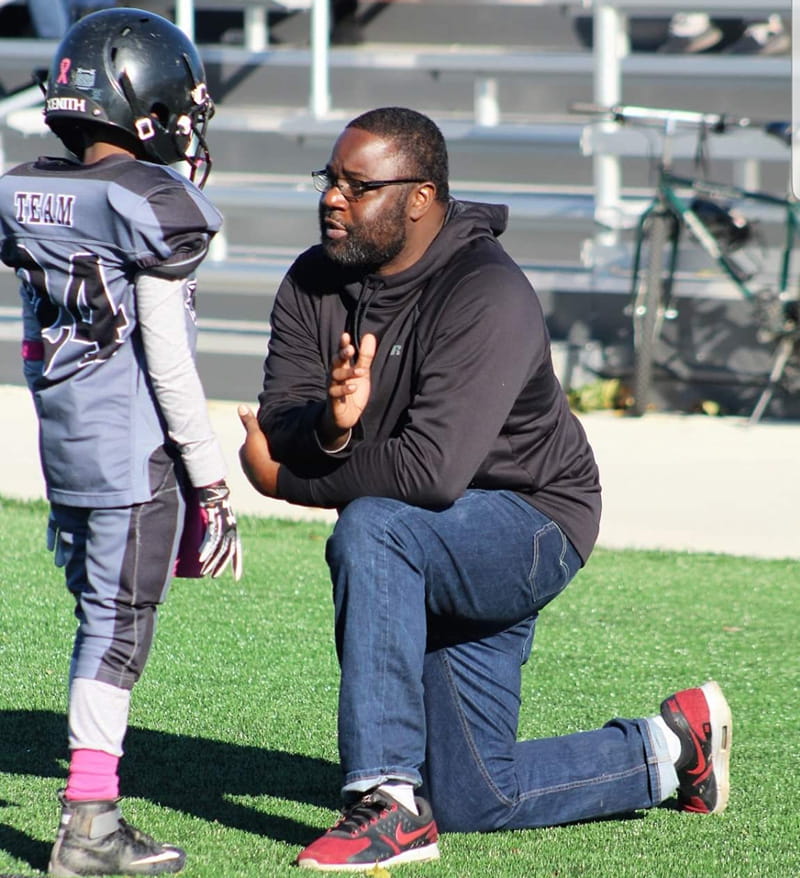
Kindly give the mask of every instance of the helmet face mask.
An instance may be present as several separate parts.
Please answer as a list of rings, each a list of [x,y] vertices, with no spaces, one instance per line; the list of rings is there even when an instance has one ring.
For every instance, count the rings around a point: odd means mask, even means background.
[[[113,8],[87,15],[71,27],[59,45],[50,70],[45,97],[45,121],[70,150],[80,156],[88,142],[104,138],[98,127],[113,129],[112,142],[125,142],[139,158],[165,165],[184,160],[191,165],[191,180],[198,176],[201,187],[210,172],[211,158],[204,136],[214,109],[205,81],[204,66],[194,45],[179,28],[160,16],[137,9]]]

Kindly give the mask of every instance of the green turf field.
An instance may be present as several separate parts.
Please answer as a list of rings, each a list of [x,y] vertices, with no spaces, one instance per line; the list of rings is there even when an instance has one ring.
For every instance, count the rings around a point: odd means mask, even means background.
[[[800,571],[796,562],[750,560],[723,556],[598,550],[570,587],[542,613],[524,682],[521,736],[546,736],[596,727],[614,716],[650,715],[670,691],[717,678],[731,703],[734,720],[731,803],[724,814],[708,818],[661,808],[604,821],[542,830],[481,835],[443,835],[439,863],[393,868],[392,875],[460,878],[499,876],[686,878],[800,875],[800,648]],[[329,525],[244,518],[245,575],[241,581],[176,581],[162,613],[152,658],[134,696],[121,778],[125,817],[160,839],[187,848],[186,878],[252,878],[304,874],[291,865],[300,848],[329,826],[335,815],[339,780],[335,732],[337,669],[332,645],[330,587],[322,554]],[[55,793],[64,784],[66,676],[74,626],[70,598],[44,547],[45,505],[0,501],[0,875],[38,875],[45,869],[59,814]]]

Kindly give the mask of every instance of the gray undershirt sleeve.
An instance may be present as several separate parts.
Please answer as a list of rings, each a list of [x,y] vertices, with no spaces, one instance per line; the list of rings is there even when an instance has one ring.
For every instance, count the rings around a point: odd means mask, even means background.
[[[179,448],[192,484],[198,488],[225,478],[226,468],[221,448],[210,423],[204,391],[197,370],[187,334],[183,280],[171,280],[149,274],[139,274],[136,283],[138,316],[149,374],[171,438]]]

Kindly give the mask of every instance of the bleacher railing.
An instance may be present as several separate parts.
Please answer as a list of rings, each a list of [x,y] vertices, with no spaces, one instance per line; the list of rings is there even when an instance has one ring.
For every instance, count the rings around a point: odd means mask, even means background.
[[[473,128],[468,136],[519,138],[520,134],[504,125],[496,78],[502,74],[534,75],[541,73],[584,70],[592,75],[594,103],[608,107],[622,102],[622,76],[655,75],[666,77],[701,76],[718,71],[739,78],[746,63],[748,78],[791,79],[791,59],[787,57],[744,59],[740,56],[700,55],[680,58],[629,52],[627,33],[628,14],[663,16],[686,8],[687,0],[501,0],[500,5],[511,3],[534,6],[555,5],[583,9],[593,16],[593,48],[591,53],[532,53],[512,52],[481,55],[421,49],[398,56],[392,52],[361,49],[329,51],[330,16],[328,0],[175,0],[175,22],[192,37],[197,9],[221,6],[245,10],[244,50],[213,46],[203,47],[208,59],[244,52],[250,63],[303,66],[309,70],[309,116],[305,125],[323,124],[333,115],[329,74],[332,65],[390,67],[399,65],[471,75],[474,80]],[[588,125],[580,146],[593,163],[594,215],[598,224],[597,249],[591,258],[597,260],[605,244],[615,247],[616,231],[626,222],[622,194],[621,163],[627,148],[614,122]],[[310,10],[310,50],[268,49],[267,15],[272,7]],[[791,12],[791,0],[693,0],[692,10],[747,16]],[[741,181],[753,188],[759,161],[778,158],[774,145],[765,140],[748,144],[746,153],[730,155]],[[38,105],[42,98],[35,87],[0,101],[0,123],[17,110]],[[428,3],[485,4],[494,0],[424,0]],[[52,53],[54,43],[41,47]],[[4,167],[0,138],[0,168]]]

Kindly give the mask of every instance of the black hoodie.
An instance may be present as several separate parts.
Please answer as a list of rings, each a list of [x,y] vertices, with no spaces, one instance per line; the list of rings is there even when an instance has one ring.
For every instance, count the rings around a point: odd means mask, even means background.
[[[451,201],[444,226],[421,259],[407,270],[388,276],[353,274],[330,261],[319,244],[299,256],[280,285],[271,317],[271,335],[258,416],[274,458],[283,464],[278,477],[278,496],[292,503],[317,507],[340,507],[361,496],[385,496],[428,508],[447,507],[468,489],[512,490],[560,524],[585,563],[597,538],[601,504],[597,467],[582,426],[572,412],[552,367],[549,336],[539,300],[525,276],[496,239],[506,227],[507,210],[505,206]],[[347,449],[333,456],[321,450],[313,430],[326,401],[330,370],[344,330],[357,340],[369,331],[378,338],[370,401]]]

